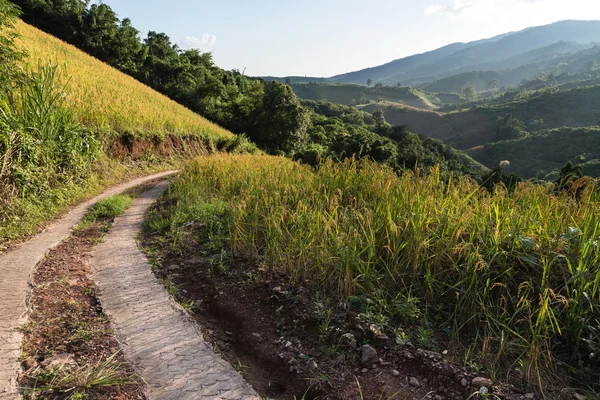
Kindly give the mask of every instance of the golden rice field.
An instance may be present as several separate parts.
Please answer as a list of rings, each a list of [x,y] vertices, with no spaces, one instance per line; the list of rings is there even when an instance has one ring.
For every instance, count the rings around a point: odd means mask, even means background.
[[[69,79],[67,104],[71,106],[78,121],[87,126],[108,128],[120,132],[128,130],[135,132],[146,131],[170,133],[190,133],[231,137],[232,133],[207,120],[150,88],[70,45],[19,20],[16,30],[20,37],[17,41],[17,47],[28,51],[28,65],[37,66],[40,60],[45,63],[53,63],[64,67],[63,79]]]
[[[288,276],[291,282],[310,282],[326,294],[345,297],[360,295],[376,296],[393,308],[409,297],[418,299],[425,321],[435,320],[436,315],[449,322],[454,334],[470,338],[481,345],[483,361],[497,374],[499,360],[508,357],[530,383],[539,384],[547,374],[554,374],[557,360],[570,365],[598,366],[600,343],[600,195],[593,185],[588,186],[577,201],[570,193],[554,194],[552,186],[523,183],[512,194],[499,187],[493,196],[467,178],[445,184],[435,171],[423,177],[408,171],[400,177],[389,169],[368,161],[326,162],[315,169],[278,157],[221,155],[195,159],[170,190],[166,208],[154,214],[148,222],[150,229],[166,236],[171,245],[185,243],[186,226],[201,226],[194,239],[225,237],[235,255],[256,260],[270,271]],[[391,330],[407,327],[390,315],[385,326]],[[215,223],[215,215],[222,220],[221,224]]]

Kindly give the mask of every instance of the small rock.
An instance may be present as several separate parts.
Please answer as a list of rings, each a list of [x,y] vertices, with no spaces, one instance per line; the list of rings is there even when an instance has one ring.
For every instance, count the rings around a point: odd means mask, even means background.
[[[422,380],[424,384],[427,384],[428,383],[428,379],[426,378],[425,378]]]
[[[22,363],[21,363],[24,370],[26,370],[26,371],[36,367],[38,364],[35,358],[30,356],[31,357],[27,357],[24,361],[23,359]]]
[[[468,381],[464,378],[462,378],[460,382],[463,387],[467,387],[468,385]]]
[[[62,354],[56,354],[48,358],[42,362],[42,366],[46,368],[51,368],[55,367],[59,368],[77,365],[73,358],[71,354],[64,353]]]
[[[392,373],[392,375],[397,377],[398,376],[400,375],[400,372],[396,370],[393,370]]]
[[[483,377],[475,377],[471,382],[473,386],[478,387],[485,386],[483,387],[488,387],[492,386],[493,382],[491,379]]]
[[[421,385],[421,384],[418,379],[414,377],[410,377],[409,382],[410,385],[414,387],[420,387]]]
[[[366,344],[361,347],[361,351],[360,360],[362,365],[365,366],[369,366],[377,362],[378,362],[379,358],[377,352],[372,346]]]
[[[437,400],[443,400],[442,396],[438,395],[435,395],[434,399]]]
[[[282,288],[279,286],[275,287],[272,290],[273,292],[280,293],[282,292]]]
[[[578,393],[575,393],[571,396],[576,400],[586,400],[586,397],[585,396]]]
[[[367,373],[369,371],[368,368],[363,368],[361,372],[363,373]]]
[[[262,339],[262,335],[259,333],[253,332],[252,335],[253,336],[258,339],[260,340]]]
[[[356,348],[357,342],[357,341],[355,337],[352,333],[344,333],[346,334],[342,335],[342,340],[345,345],[351,348]]]
[[[528,393],[524,395],[525,399],[532,400],[536,397],[535,396],[534,393]]]
[[[385,361],[384,360],[380,358],[379,360],[379,364],[382,366],[387,366],[391,365],[391,362]]]

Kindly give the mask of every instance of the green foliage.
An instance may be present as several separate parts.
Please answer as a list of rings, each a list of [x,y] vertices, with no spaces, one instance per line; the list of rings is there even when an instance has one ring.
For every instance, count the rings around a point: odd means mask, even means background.
[[[313,169],[282,158],[238,156],[220,156],[194,160],[171,189],[159,215],[169,221],[167,235],[173,235],[195,219],[192,213],[196,204],[207,202],[227,203],[231,249],[234,256],[257,261],[269,271],[304,285],[312,285],[326,297],[345,296],[360,310],[364,321],[400,334],[399,341],[406,340],[401,326],[419,318],[428,321],[415,331],[415,337],[422,345],[435,346],[432,328],[441,328],[437,318],[448,321],[456,338],[473,343],[473,348],[484,352],[478,362],[489,367],[519,366],[517,370],[503,372],[520,374],[529,384],[538,385],[552,372],[557,362],[597,372],[598,324],[600,317],[600,248],[599,193],[592,187],[585,188],[578,203],[565,193],[554,194],[553,187],[522,183],[511,193],[498,186],[493,196],[469,179],[455,179],[445,183],[437,171],[423,177],[408,171],[400,176],[389,169],[368,161],[325,162]],[[325,307],[323,331],[329,332]],[[599,382],[595,374],[589,381]]]
[[[85,218],[85,222],[95,221],[99,219],[111,219],[123,213],[126,209],[130,207],[134,200],[130,197],[125,195],[117,195],[101,200],[92,206]]]
[[[473,85],[467,85],[462,88],[461,92],[463,97],[466,101],[474,101],[477,97],[477,92]]]
[[[6,0],[0,0],[0,91],[4,92],[14,87],[15,83],[20,80],[20,72],[15,64],[22,58],[24,54],[16,49],[14,42],[16,35],[13,29],[15,21],[19,15],[19,11],[12,3]]]
[[[577,163],[583,163],[583,171],[587,176],[600,177],[600,170],[595,165],[600,158],[600,129],[593,127],[588,128],[564,128],[540,131],[518,139],[486,144],[482,150],[472,153],[473,157],[485,165],[497,165],[503,160],[510,160],[512,172],[525,178],[534,178],[556,180],[560,174],[559,170],[568,162]]]
[[[69,110],[63,107],[65,88],[58,84],[60,69],[52,65],[40,65],[37,71],[26,70],[23,84],[17,92],[10,90],[0,94],[0,180],[3,184],[0,199],[8,199],[15,195],[21,198],[36,197],[43,197],[44,193],[67,182],[75,182],[85,180],[90,170],[91,164],[100,154],[99,146],[94,134],[74,122]]]
[[[337,160],[366,157],[400,171],[404,169],[421,170],[425,172],[438,165],[445,180],[452,175],[457,176],[465,174],[480,177],[486,169],[463,153],[453,149],[437,140],[408,132],[405,127],[399,126],[393,127],[386,123],[382,112],[370,114],[353,107],[330,103],[326,101],[304,101],[304,105],[311,110],[310,144],[294,152],[294,158],[315,165],[321,160],[330,157]]]

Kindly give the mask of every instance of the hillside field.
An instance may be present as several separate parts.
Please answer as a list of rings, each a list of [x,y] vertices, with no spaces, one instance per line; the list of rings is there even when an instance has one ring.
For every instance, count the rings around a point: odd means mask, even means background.
[[[16,43],[18,47],[27,51],[28,56],[26,61],[30,68],[35,68],[40,61],[44,64],[53,63],[63,68],[63,83],[67,85],[67,105],[72,109],[77,120],[84,125],[96,128],[105,128],[119,132],[129,131],[136,132],[154,132],[184,134],[199,134],[232,137],[230,132],[214,124],[130,77],[103,63],[72,46],[31,26],[19,21],[15,30],[20,36]]]
[[[600,232],[598,192],[591,187],[581,192],[580,201],[574,201],[570,193],[553,194],[553,186],[523,183],[511,194],[499,186],[493,195],[466,178],[444,184],[435,170],[425,177],[409,172],[399,176],[389,169],[368,161],[326,162],[313,169],[284,158],[224,155],[199,158],[190,163],[159,206],[148,216],[147,229],[163,246],[168,267],[168,253],[195,259],[200,254],[212,254],[210,276],[240,274],[246,286],[275,280],[283,285],[288,304],[293,303],[291,294],[300,291],[309,300],[300,306],[318,322],[301,321],[292,334],[308,337],[311,326],[320,329],[318,340],[326,347],[351,352],[353,360],[356,349],[345,350],[341,344],[349,332],[361,343],[369,343],[380,348],[394,343],[373,339],[383,334],[397,344],[411,342],[432,350],[450,349],[455,360],[488,371],[496,381],[507,379],[517,385],[533,385],[550,398],[558,398],[555,389],[570,385],[594,385],[598,375],[578,376],[570,367],[590,366],[589,371],[598,371],[595,353],[600,347],[597,324],[600,319],[600,248],[597,243]],[[197,287],[204,284],[195,263],[189,275]],[[316,292],[315,299],[307,295],[307,287]],[[278,295],[269,289],[268,297]],[[463,344],[453,348],[451,342]]]

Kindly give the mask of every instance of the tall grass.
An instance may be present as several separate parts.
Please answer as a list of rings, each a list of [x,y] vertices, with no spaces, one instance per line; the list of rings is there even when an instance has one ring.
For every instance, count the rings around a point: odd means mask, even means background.
[[[73,110],[76,120],[85,126],[97,128],[103,127],[110,131],[121,132],[129,131],[133,133],[156,132],[183,134],[200,134],[205,136],[224,137],[231,137],[232,133],[214,124],[130,77],[52,36],[20,21],[16,26],[16,32],[19,36],[16,41],[17,46],[27,52],[28,56],[25,62],[36,66],[40,59],[45,64],[49,63],[67,67],[65,76],[70,78],[69,93],[66,106]]]
[[[552,187],[522,183],[512,194],[499,187],[492,196],[467,178],[443,183],[435,170],[425,176],[408,172],[401,176],[388,169],[367,161],[326,162],[314,170],[282,158],[249,156],[219,156],[194,160],[170,191],[170,208],[155,227],[174,238],[184,224],[191,221],[204,221],[207,204],[227,202],[227,211],[219,214],[227,220],[232,251],[237,255],[256,258],[272,271],[287,274],[292,281],[306,282],[341,296],[377,293],[390,303],[401,296],[418,298],[423,309],[430,313],[439,312],[451,321],[455,335],[477,340],[486,360],[512,359],[528,382],[538,384],[555,371],[556,358],[581,368],[581,365],[598,366],[600,306],[600,211],[599,194],[591,188],[586,189],[578,202],[569,194],[553,195]]]

